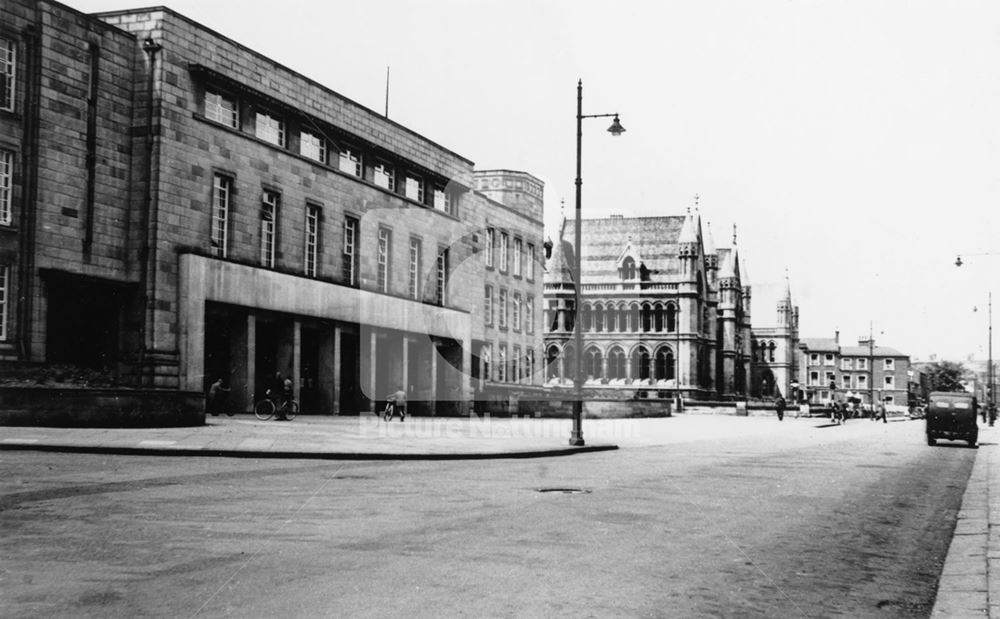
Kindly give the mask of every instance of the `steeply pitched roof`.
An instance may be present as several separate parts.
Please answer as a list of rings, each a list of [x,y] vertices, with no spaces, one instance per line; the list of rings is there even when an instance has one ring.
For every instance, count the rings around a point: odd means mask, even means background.
[[[800,346],[805,348],[811,352],[837,352],[839,347],[835,339],[831,338],[800,338]]]
[[[678,240],[685,216],[664,216],[657,217],[582,219],[582,277],[586,283],[621,282],[616,263],[630,239],[634,249],[642,258],[644,266],[650,271],[650,282],[666,282],[674,280],[679,271],[677,256]],[[575,220],[566,220],[563,239],[571,244],[574,238]]]

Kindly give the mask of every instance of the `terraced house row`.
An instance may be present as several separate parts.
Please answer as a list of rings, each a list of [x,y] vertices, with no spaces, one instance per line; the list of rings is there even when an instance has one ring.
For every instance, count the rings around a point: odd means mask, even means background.
[[[39,0],[9,0],[3,4],[0,40],[0,360],[74,364],[102,369],[137,387],[199,394],[215,376],[230,382],[234,408],[248,410],[277,372],[293,378],[304,412],[344,414],[370,409],[385,394],[402,386],[424,413],[449,413],[506,385],[541,384],[542,182],[515,169],[476,171],[471,161],[393,121],[173,11],[160,7],[86,15],[59,3]]]

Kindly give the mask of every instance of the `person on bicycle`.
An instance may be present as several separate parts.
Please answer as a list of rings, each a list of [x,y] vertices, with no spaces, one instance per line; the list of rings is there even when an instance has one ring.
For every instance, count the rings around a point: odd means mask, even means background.
[[[276,420],[288,420],[285,411],[286,404],[293,399],[292,388],[292,381],[288,378],[283,378],[280,371],[275,373],[272,385],[268,390],[267,394],[274,404]]]
[[[399,413],[401,422],[405,420],[406,406],[406,394],[401,385],[397,390],[386,398],[391,406],[385,420],[390,421],[397,411]]]

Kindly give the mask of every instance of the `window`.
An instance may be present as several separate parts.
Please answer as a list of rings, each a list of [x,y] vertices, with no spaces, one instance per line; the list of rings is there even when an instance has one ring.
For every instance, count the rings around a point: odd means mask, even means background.
[[[222,124],[231,128],[238,128],[238,108],[236,99],[230,97],[214,91],[206,91],[205,96],[205,115],[208,119]]]
[[[533,379],[535,372],[535,354],[534,349],[526,349],[526,362],[525,375],[528,379],[528,383],[531,384],[535,381]]]
[[[824,357],[824,365],[834,365],[834,355],[830,353],[826,353]]]
[[[507,348],[506,344],[499,344],[499,356],[497,366],[497,382],[507,382],[507,366],[506,368],[507,361],[506,356]]]
[[[502,288],[499,291],[498,305],[499,304],[498,310],[499,314],[498,326],[502,329],[507,328],[507,291]]]
[[[408,175],[405,177],[404,190],[404,195],[409,199],[422,203],[424,202],[424,185],[422,180],[418,177],[412,175]]]
[[[512,300],[512,327],[514,331],[521,332],[521,297],[519,293],[514,293]]]
[[[528,296],[525,300],[525,331],[529,334],[534,334],[534,297]]]
[[[895,389],[894,376],[884,376],[884,388]]]
[[[223,258],[227,257],[228,234],[228,221],[231,204],[231,198],[233,182],[231,178],[217,174],[214,177],[210,242],[216,256]]]
[[[0,38],[0,109],[10,111],[15,111],[16,63],[16,49],[14,41]]]
[[[9,292],[9,266],[3,264],[0,268],[0,341],[6,341],[8,338],[7,325],[8,320]]]
[[[834,373],[832,372],[827,372],[825,373],[826,377],[826,384],[829,385],[835,383],[836,377]]]
[[[285,147],[285,133],[283,121],[265,112],[257,112],[256,116],[255,135],[259,138],[280,147]]]
[[[516,345],[512,349],[512,356],[510,377],[512,382],[519,382],[520,378],[520,347]]]
[[[893,371],[894,369],[894,359],[886,358],[888,359],[884,359],[884,370]]]
[[[843,358],[841,361],[841,369],[847,370],[852,369],[853,365],[853,360],[850,358]]]
[[[325,140],[321,137],[305,131],[300,132],[300,154],[314,160],[325,164],[327,159],[327,150]]]
[[[621,277],[626,280],[630,280],[635,279],[636,273],[635,260],[630,256],[623,261],[621,271]]]
[[[435,186],[433,198],[434,200],[434,208],[445,212],[452,215],[456,215],[454,208],[454,200],[450,192],[445,188],[441,186]]]
[[[14,165],[14,156],[13,152],[5,150],[0,150],[0,225],[10,225],[12,221],[12,186]]]
[[[491,345],[487,343],[488,344],[483,344],[481,351],[482,369],[482,378],[487,381],[492,381],[491,370],[491,358],[492,354],[491,349]]]
[[[495,229],[489,227],[486,231],[486,240],[485,263],[487,268],[494,268]]]
[[[359,224],[358,220],[352,217],[346,217],[344,221],[343,269],[342,275],[344,283],[349,286],[355,287],[358,285],[357,266],[358,247],[357,242],[358,228]]]
[[[484,324],[490,327],[493,323],[493,291],[492,286],[486,284],[484,291]]]
[[[380,227],[378,231],[377,258],[377,290],[384,293],[388,292],[389,278],[390,244],[391,246],[391,231],[386,228]]]
[[[260,217],[261,221],[260,227],[261,235],[260,257],[261,265],[267,268],[273,268],[275,263],[275,246],[277,217],[280,197],[275,191],[264,190]]]
[[[411,238],[409,252],[409,277],[408,294],[411,299],[420,300],[420,278],[422,255],[422,243],[420,239],[415,238]]]
[[[867,375],[857,375],[857,386],[859,389],[863,389],[867,388]]]
[[[861,370],[867,370],[867,359],[862,358],[858,358],[857,360],[856,358],[856,369]]]
[[[362,159],[360,153],[346,147],[339,151],[338,169],[342,172],[358,177],[362,177]]]
[[[440,248],[438,252],[437,263],[437,283],[436,300],[438,304],[443,306],[446,302],[447,294],[448,262],[449,252],[447,248]]]
[[[388,163],[380,162],[373,167],[373,183],[378,186],[393,191],[395,190],[395,177],[393,168]]]
[[[535,248],[534,244],[528,243],[527,245],[526,268],[526,278],[530,281],[534,279],[535,271]]]
[[[849,375],[843,375],[842,378],[842,384],[843,388],[848,389],[851,387],[851,376]]]
[[[819,355],[814,353],[810,355],[810,364],[813,365],[818,365],[819,363]]]
[[[306,210],[305,243],[305,274],[310,277],[316,277],[318,273],[319,233],[319,224],[320,208],[315,205],[307,205]]]
[[[509,238],[507,233],[501,232],[500,237],[499,264],[499,270],[502,272],[507,272],[509,267],[508,257],[509,253]]]
[[[809,377],[809,381],[811,385],[818,385],[819,383],[819,376],[818,372],[810,372]]]
[[[514,276],[519,277],[522,275],[522,265],[523,243],[521,239],[515,237],[514,243],[513,266],[513,272]]]

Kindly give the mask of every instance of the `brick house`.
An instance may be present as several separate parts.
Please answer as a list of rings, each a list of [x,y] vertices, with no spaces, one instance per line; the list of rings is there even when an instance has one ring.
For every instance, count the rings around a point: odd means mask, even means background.
[[[183,16],[162,7],[86,15],[53,1],[5,1],[0,29],[0,349],[1,359],[73,364],[107,369],[135,386],[200,393],[214,376],[230,382],[234,408],[248,411],[277,371],[293,378],[304,412],[350,413],[369,408],[386,393],[404,385],[425,413],[457,412],[491,376],[482,376],[483,344],[507,345],[507,362],[521,381],[533,381],[535,351],[541,349],[540,311],[529,311],[531,327],[512,330],[504,342],[486,334],[484,283],[490,280],[482,249],[489,230],[503,231],[518,249],[520,270],[538,273],[528,251],[541,245],[541,184],[536,182],[537,201],[521,202],[479,194],[472,161]],[[501,284],[523,323],[526,302],[541,298],[541,278],[522,275]]]
[[[904,406],[908,404],[909,356],[893,348],[876,345],[867,339],[861,339],[857,346],[841,346],[838,333],[834,338],[803,338],[799,344],[806,399],[813,402],[826,403],[834,400],[843,401],[849,397],[857,398],[862,404],[869,405],[874,401]]]

